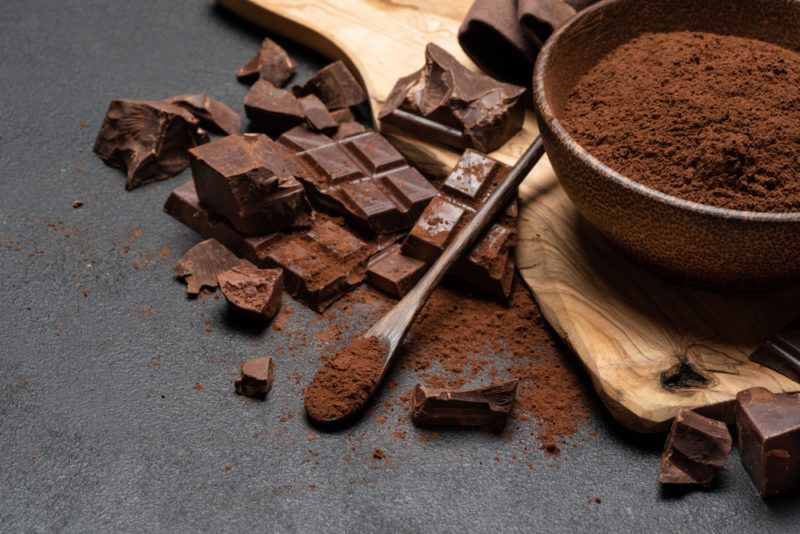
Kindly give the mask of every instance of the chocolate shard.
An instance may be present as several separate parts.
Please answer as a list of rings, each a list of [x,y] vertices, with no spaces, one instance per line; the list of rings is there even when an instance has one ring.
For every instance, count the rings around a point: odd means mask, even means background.
[[[286,52],[283,48],[269,38],[265,38],[262,43],[262,47],[256,56],[250,59],[246,64],[236,71],[236,78],[245,83],[253,83],[259,78],[267,81],[277,87],[283,87],[296,71],[297,65]]]
[[[251,123],[252,128],[257,131],[265,133],[275,137],[305,121],[305,111],[299,100],[290,92],[278,88],[266,80],[258,80],[245,96],[244,101],[245,112]]]
[[[359,236],[341,226],[340,222],[323,214],[315,213],[310,228],[289,232],[268,234],[261,236],[247,236],[237,231],[224,220],[210,212],[200,203],[196,193],[194,183],[190,181],[174,190],[169,197],[164,207],[165,211],[204,237],[216,239],[240,256],[263,268],[284,268],[284,288],[290,294],[313,309],[321,312],[346,293],[364,281],[369,259],[398,240],[398,235],[372,237]]]
[[[190,95],[182,95],[176,96],[166,99],[168,102],[178,106],[188,111],[199,121],[201,126],[207,130],[220,132],[230,135],[241,133],[241,120],[240,116],[225,104],[217,100],[211,98],[206,94],[192,94]]]
[[[417,171],[409,165],[403,157],[384,137],[373,131],[369,131],[337,140],[301,127],[292,129],[279,138],[278,142],[296,152],[298,159],[306,165],[307,172],[297,177],[302,181],[311,200],[317,206],[325,210],[344,215],[348,222],[377,234],[393,233],[412,226],[437,190]]]
[[[428,265],[424,262],[401,253],[401,244],[395,244],[388,248],[380,254],[371,259],[367,272],[367,281],[375,287],[395,297],[402,298],[412,289],[427,270]]]
[[[764,388],[754,387],[740,392],[737,396],[737,420],[739,450],[742,462],[760,494],[764,497],[785,493],[800,488],[800,394],[774,394]]]
[[[212,289],[217,287],[219,274],[233,267],[245,263],[215,239],[207,239],[190,248],[176,264],[175,271],[178,276],[185,278],[187,285],[187,294],[198,294],[203,286]]]
[[[349,122],[354,122],[356,121],[355,117],[352,112],[349,108],[342,108],[330,112],[331,115],[337,123],[341,124]]]
[[[518,380],[473,389],[456,391],[429,388],[420,384],[415,385],[412,400],[412,420],[416,425],[428,427],[477,427],[493,432],[501,432],[505,427],[516,397]]]
[[[199,121],[190,113],[182,108],[164,101],[154,100],[112,100],[95,142],[94,151],[106,164],[124,170],[127,176],[126,189],[131,190],[143,184],[158,180],[165,180],[182,172],[189,164],[188,149],[209,141],[207,133],[200,128]]]
[[[366,101],[367,97],[366,93],[355,77],[342,61],[336,61],[316,72],[304,85],[292,87],[296,96],[305,96],[309,94],[314,94],[331,110],[346,108],[360,104]]]
[[[474,150],[467,150],[443,184],[441,189],[429,204],[407,236],[402,247],[402,253],[430,264],[436,260],[460,230],[472,218],[483,203],[508,174],[510,167]],[[516,205],[512,202],[505,211],[501,212],[472,249],[451,268],[450,273],[493,295],[506,298],[510,293],[514,269],[514,250],[516,242]]]
[[[732,439],[725,423],[702,416],[689,409],[680,409],[675,418],[661,458],[659,482],[665,485],[691,485],[709,487],[713,481],[718,471],[722,469],[727,461],[732,445]]]
[[[426,49],[426,64],[420,71],[400,79],[390,93],[379,114],[381,120],[420,137],[458,148],[474,148],[483,152],[490,152],[498,149],[520,130],[524,121],[525,103],[523,96],[527,90],[523,87],[504,83],[485,75],[473,73],[463,66],[452,56],[431,42]]]
[[[321,100],[314,95],[310,94],[299,99],[300,103],[304,110],[306,119],[308,126],[314,130],[329,134],[336,132],[339,127],[339,123],[333,118]]]
[[[334,135],[333,139],[337,140],[341,139],[358,134],[366,132],[367,130],[364,126],[357,122],[345,122],[340,124]]]
[[[260,357],[249,359],[241,364],[241,371],[240,378],[234,382],[235,390],[237,394],[258,399],[263,400],[271,389],[273,384],[274,364],[272,358],[268,356]]]
[[[800,319],[790,324],[780,331],[764,341],[750,356],[750,360],[765,366],[795,381],[800,383]]]
[[[236,310],[248,316],[260,319],[270,319],[274,317],[281,305],[281,297],[283,289],[283,272],[279,269],[260,269],[254,266],[246,264],[240,264],[218,274],[218,284],[221,291],[230,305]]]
[[[311,219],[311,209],[306,198],[303,186],[293,177],[304,171],[295,161],[291,153],[262,134],[242,134],[218,139],[190,151],[193,178],[200,201],[216,213],[226,218],[237,230],[250,235],[260,235],[279,231],[285,228],[309,226]]]

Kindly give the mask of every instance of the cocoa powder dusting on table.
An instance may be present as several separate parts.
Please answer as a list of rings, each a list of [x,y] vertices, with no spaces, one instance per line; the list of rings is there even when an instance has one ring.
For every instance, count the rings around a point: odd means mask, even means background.
[[[594,156],[625,176],[661,192],[692,201],[724,208],[765,212],[800,212],[800,53],[765,42],[740,37],[691,32],[645,33],[611,52],[581,78],[569,98],[561,118],[566,129]]]

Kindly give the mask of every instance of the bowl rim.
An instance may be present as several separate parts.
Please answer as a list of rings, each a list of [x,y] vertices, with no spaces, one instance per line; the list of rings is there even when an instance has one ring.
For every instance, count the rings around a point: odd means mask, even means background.
[[[534,100],[540,116],[566,146],[598,171],[623,187],[651,199],[671,206],[680,210],[689,211],[697,214],[749,222],[790,223],[800,223],[800,212],[763,212],[723,208],[688,200],[665,193],[644,185],[623,175],[598,159],[576,141],[555,115],[546,94],[544,83],[544,75],[545,67],[549,62],[555,43],[579,21],[597,11],[604,10],[607,6],[631,0],[602,0],[579,12],[553,32],[540,51],[534,68],[533,83]]]

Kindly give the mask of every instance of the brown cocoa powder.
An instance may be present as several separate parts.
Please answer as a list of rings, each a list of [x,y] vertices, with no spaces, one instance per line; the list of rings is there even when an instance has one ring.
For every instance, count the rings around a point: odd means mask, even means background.
[[[611,52],[581,78],[568,99],[562,118],[565,128],[594,156],[625,176],[661,192],[692,201],[725,208],[765,212],[795,212],[800,210],[800,53],[758,40],[696,32],[645,33]]]

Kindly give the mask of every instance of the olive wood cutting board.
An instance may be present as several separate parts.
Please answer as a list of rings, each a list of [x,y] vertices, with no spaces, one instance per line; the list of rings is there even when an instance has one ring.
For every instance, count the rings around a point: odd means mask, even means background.
[[[545,157],[520,187],[518,266],[549,322],[578,355],[606,406],[618,421],[637,432],[664,431],[679,407],[694,407],[709,415],[732,420],[734,395],[742,389],[758,385],[777,391],[800,391],[800,385],[747,359],[762,337],[800,315],[800,289],[771,294],[729,296],[692,289],[663,280],[622,257],[580,217],[559,184]],[[373,117],[398,78],[422,67],[426,43],[435,42],[471,68],[476,69],[457,44],[457,30],[472,0],[217,0],[221,4],[246,19],[331,57],[345,61],[359,76],[370,94]],[[413,163],[429,174],[444,176],[458,159],[458,153],[405,136],[388,126],[378,126]],[[533,112],[528,112],[523,130],[492,156],[512,165],[538,133]]]

